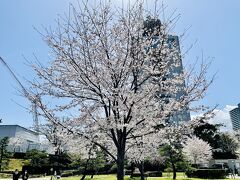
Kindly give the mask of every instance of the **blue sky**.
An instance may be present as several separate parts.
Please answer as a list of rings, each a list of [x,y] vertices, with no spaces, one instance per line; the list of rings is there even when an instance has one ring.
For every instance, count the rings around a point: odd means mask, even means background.
[[[213,57],[214,61],[210,70],[210,74],[218,72],[216,80],[209,90],[204,103],[208,105],[212,105],[219,104],[219,109],[223,109],[227,105],[235,105],[240,102],[240,86],[238,73],[240,68],[240,20],[240,0],[168,0],[164,2],[168,5],[167,13],[177,9],[177,12],[181,14],[181,18],[178,23],[175,29],[175,34],[181,34],[187,26],[191,26],[188,37],[184,44],[186,47],[197,40],[197,43],[189,53],[185,60],[189,61],[193,61],[203,52],[205,57]],[[58,15],[68,11],[68,6],[69,2],[77,2],[75,0],[1,0],[0,5],[0,54],[18,75],[22,80],[25,78],[30,79],[34,76],[30,67],[26,66],[23,55],[30,60],[34,60],[33,53],[42,61],[47,62],[49,53],[46,44],[41,40],[41,36],[32,28],[35,27],[41,30],[43,25],[44,27],[54,26],[54,22]],[[5,124],[19,124],[25,126],[32,126],[32,116],[23,108],[18,105],[28,106],[27,101],[18,95],[16,89],[17,85],[4,67],[0,64],[0,118],[2,118]],[[149,0],[148,3],[154,2],[154,0]]]

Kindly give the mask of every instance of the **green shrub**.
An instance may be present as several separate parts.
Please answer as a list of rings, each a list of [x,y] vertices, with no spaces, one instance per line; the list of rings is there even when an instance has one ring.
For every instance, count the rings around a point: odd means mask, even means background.
[[[195,172],[196,171],[198,170],[195,168],[190,166],[190,167],[187,168],[185,172],[185,173],[188,177],[192,176]]]
[[[108,172],[109,174],[113,174],[117,173],[117,165],[115,164],[114,163]]]
[[[186,171],[186,169],[190,168],[190,166],[188,162],[182,161],[180,161],[176,163],[176,168],[178,172],[182,172]]]
[[[171,167],[167,167],[164,171],[168,173],[172,172],[173,171]]]
[[[189,177],[194,178],[205,178],[209,179],[207,178],[214,179],[222,179],[226,178],[226,177],[228,174],[226,170],[222,169],[198,169],[190,168],[186,171],[186,175]]]
[[[131,175],[131,172],[133,171],[129,170],[125,170],[125,175]]]
[[[71,176],[78,175],[80,174],[79,170],[64,170],[61,174],[62,177],[67,177]]]
[[[148,177],[162,177],[162,172],[160,171],[149,171],[148,173],[147,171]]]

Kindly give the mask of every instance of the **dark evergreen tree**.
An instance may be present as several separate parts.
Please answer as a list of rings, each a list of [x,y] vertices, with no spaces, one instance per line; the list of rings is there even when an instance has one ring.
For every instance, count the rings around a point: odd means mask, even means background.
[[[5,138],[0,139],[0,170],[1,172],[3,168],[8,165],[8,160],[10,156],[10,154],[7,150],[8,142],[9,144],[9,138],[7,137],[3,137]]]

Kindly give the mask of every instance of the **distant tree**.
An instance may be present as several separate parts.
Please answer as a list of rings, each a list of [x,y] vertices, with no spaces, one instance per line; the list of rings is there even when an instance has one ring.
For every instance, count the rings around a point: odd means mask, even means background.
[[[34,150],[27,151],[26,156],[27,159],[30,159],[30,165],[34,167],[41,167],[41,166],[49,164],[49,159],[48,155],[45,151],[41,151],[37,150],[34,149]]]
[[[189,161],[193,164],[199,164],[207,161],[211,159],[212,157],[212,149],[210,145],[208,143],[197,137],[191,137],[193,138],[188,138],[186,142],[183,147],[183,153],[186,157],[188,161]]]
[[[218,159],[233,159],[237,158],[237,152],[238,146],[237,139],[232,135],[225,133],[220,132],[219,129],[222,125],[220,124],[211,124],[207,122],[201,121],[200,121],[198,125],[194,127],[194,134],[201,139],[209,143],[213,150],[213,158]]]
[[[160,149],[160,154],[166,157],[166,159],[165,163],[169,166],[170,166],[173,172],[173,179],[176,179],[177,175],[176,173],[177,171],[176,164],[179,162],[183,161],[183,157],[182,154],[181,149],[177,149],[170,145],[167,144],[165,145],[161,148]]]
[[[188,128],[186,125],[185,127],[182,123],[182,125],[170,127],[171,128],[165,128],[163,138],[164,136],[164,144],[160,149],[160,154],[164,156],[166,160],[166,164],[167,163],[171,166],[173,173],[173,179],[176,179],[177,173],[176,174],[177,170],[176,165],[178,162],[182,162],[183,160],[182,148],[183,148],[182,142],[186,139],[187,135],[189,135]]]
[[[86,141],[82,138],[77,136],[77,137],[73,135],[68,135],[69,140],[67,141],[68,153],[71,154],[72,157],[76,158],[75,165],[78,165],[83,167],[82,173],[83,175],[80,180],[84,180],[86,176],[88,171],[91,169],[92,171],[96,170],[97,172],[98,167],[93,168],[94,165],[91,164],[94,163],[94,159],[97,159],[99,154],[96,152],[99,152],[99,148],[93,144]],[[97,160],[96,162],[98,163]],[[92,176],[93,178],[93,173]],[[96,165],[97,167],[97,164]]]
[[[91,177],[92,179],[94,175],[97,174],[98,174],[99,169],[103,168],[105,166],[106,162],[106,160],[104,154],[101,150],[97,151],[96,150],[96,155],[95,157],[90,159],[88,169],[89,169],[91,173]]]
[[[21,150],[23,146],[27,147],[27,141],[21,137],[17,136],[15,137],[9,138],[9,144],[8,144],[10,147],[10,149],[11,147],[14,153],[16,150]]]
[[[235,136],[231,134],[225,133],[221,133],[220,135],[219,133],[219,138],[216,143],[217,143],[217,148],[214,153],[213,156],[214,158],[219,159],[236,159],[238,157],[237,152],[239,145],[237,140]]]
[[[8,142],[9,144],[9,138],[7,137],[3,137],[5,138],[0,139],[0,171],[2,171],[2,170],[6,165],[7,167],[8,161],[10,154],[7,150]]]
[[[220,134],[219,129],[221,126],[221,124],[211,124],[202,120],[203,121],[200,121],[198,125],[194,127],[194,132],[195,136],[196,136],[205,141],[209,143],[213,149],[219,148],[218,147],[218,142],[220,138]]]
[[[239,145],[236,138],[233,135],[225,133],[226,134],[221,134],[220,139],[220,140],[222,143],[222,145],[221,146],[223,151],[228,152],[232,152],[230,153],[235,154],[239,146]]]
[[[137,166],[141,174],[141,180],[143,180],[145,179],[144,174],[144,164],[146,160],[151,161],[157,161],[159,156],[158,150],[159,146],[159,142],[161,141],[161,138],[155,134],[150,137],[146,138],[145,136],[143,139],[143,137],[136,142],[135,143],[133,139],[133,143],[128,146],[131,146],[126,155],[127,159],[132,163],[132,168],[131,177],[136,165],[136,168]]]
[[[60,155],[64,153],[66,149],[66,145],[68,140],[67,141],[66,135],[67,137],[67,131],[62,127],[56,123],[49,121],[49,122],[43,125],[40,125],[39,131],[40,129],[41,134],[43,134],[49,142],[49,146],[52,147],[53,147],[53,152],[54,150],[55,155]],[[46,141],[45,144],[47,145]],[[62,119],[61,122],[63,122]]]

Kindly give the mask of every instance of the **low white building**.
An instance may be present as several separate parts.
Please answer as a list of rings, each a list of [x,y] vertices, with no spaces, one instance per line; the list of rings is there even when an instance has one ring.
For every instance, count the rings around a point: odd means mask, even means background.
[[[236,170],[240,172],[240,159],[212,159],[214,160],[210,160],[209,165],[211,167],[215,165],[216,165],[220,166],[218,167],[223,169],[227,167],[228,167],[233,170]]]
[[[14,152],[25,152],[28,150],[35,149],[39,149],[40,144],[39,139],[39,134],[31,130],[18,125],[0,125],[0,138],[7,137],[8,137],[11,139],[16,139],[8,146],[9,151]],[[20,142],[21,140],[21,144]]]

